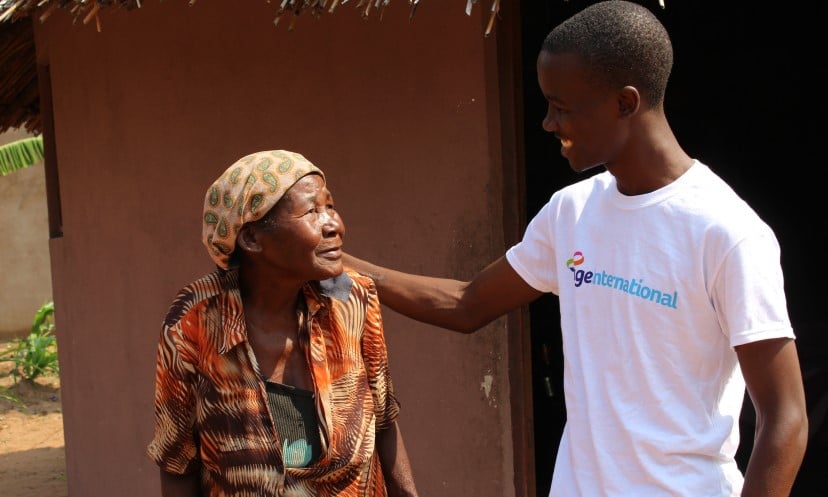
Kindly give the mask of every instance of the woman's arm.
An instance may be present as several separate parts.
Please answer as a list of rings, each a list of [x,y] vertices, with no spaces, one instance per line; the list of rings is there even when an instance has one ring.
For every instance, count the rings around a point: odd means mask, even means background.
[[[408,456],[398,424],[395,420],[386,428],[379,431],[376,436],[376,446],[382,469],[389,497],[416,497],[418,494],[415,486]]]
[[[196,349],[192,341],[188,339],[187,323],[198,323],[197,318],[170,326],[164,325],[158,342],[156,355],[155,420],[155,432],[147,450],[149,457],[159,466],[162,497],[200,497],[200,484],[198,451],[193,429],[192,412],[196,403],[191,372],[195,370]]]
[[[201,497],[198,471],[183,475],[176,475],[160,469],[161,493],[162,497]]]

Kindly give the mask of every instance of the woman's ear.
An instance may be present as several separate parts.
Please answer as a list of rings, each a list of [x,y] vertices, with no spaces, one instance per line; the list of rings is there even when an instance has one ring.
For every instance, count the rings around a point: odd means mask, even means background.
[[[619,115],[622,117],[628,117],[638,112],[641,102],[640,92],[634,86],[625,86],[618,94]]]
[[[238,248],[246,252],[260,252],[262,248],[258,240],[258,231],[247,223],[241,227],[236,243]]]

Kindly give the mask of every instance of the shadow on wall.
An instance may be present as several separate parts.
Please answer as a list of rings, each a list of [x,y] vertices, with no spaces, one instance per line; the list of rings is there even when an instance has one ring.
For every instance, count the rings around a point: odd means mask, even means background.
[[[30,330],[32,317],[43,304],[52,300],[51,275],[48,242],[48,218],[43,164],[38,164],[0,177],[0,224],[6,233],[15,234],[4,238],[3,256],[0,259],[0,272],[3,276],[4,296],[0,301],[0,340],[26,336]],[[32,136],[23,130],[11,130],[0,135],[0,145]]]

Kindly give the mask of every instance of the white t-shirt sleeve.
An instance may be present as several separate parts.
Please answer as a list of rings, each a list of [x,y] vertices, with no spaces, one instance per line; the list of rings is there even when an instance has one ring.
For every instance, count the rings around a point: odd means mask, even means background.
[[[509,249],[506,254],[506,258],[512,267],[525,282],[538,291],[547,293],[551,292],[557,294],[558,288],[555,249],[552,226],[551,206],[548,202],[530,222],[521,241]]]
[[[783,274],[780,263],[780,248],[773,232],[769,229],[751,235],[741,241],[726,255],[714,281],[712,296],[720,324],[731,345],[736,346],[765,339],[785,337],[795,338],[789,318],[784,290]]]

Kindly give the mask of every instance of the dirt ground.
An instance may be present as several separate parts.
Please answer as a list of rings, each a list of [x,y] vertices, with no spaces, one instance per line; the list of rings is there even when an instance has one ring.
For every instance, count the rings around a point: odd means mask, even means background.
[[[59,379],[57,375],[37,378],[34,383],[19,381],[16,385],[11,374],[12,363],[0,362],[0,497],[68,497],[65,464],[63,425],[61,409]],[[9,342],[1,342],[0,354],[9,347]],[[12,393],[19,402],[9,400],[3,397]]]

